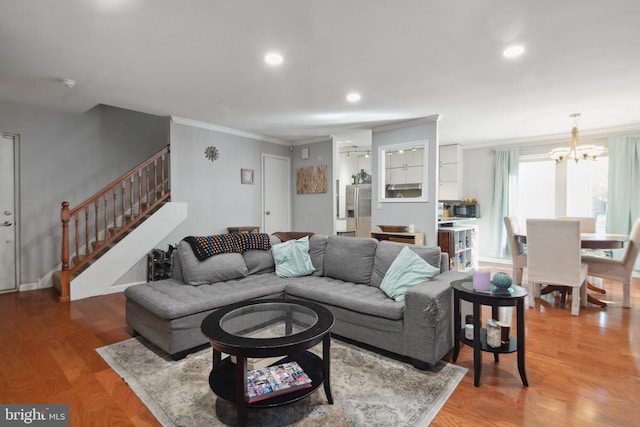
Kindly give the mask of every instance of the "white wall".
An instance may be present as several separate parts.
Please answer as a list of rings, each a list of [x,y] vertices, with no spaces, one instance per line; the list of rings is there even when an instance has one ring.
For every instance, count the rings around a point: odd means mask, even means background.
[[[427,192],[428,202],[379,202],[378,179],[374,178],[372,188],[372,224],[374,228],[379,224],[405,225],[414,224],[416,232],[424,232],[427,246],[437,246],[437,194],[439,169],[438,164],[438,145],[437,118],[424,122],[410,122],[415,124],[407,124],[403,126],[387,130],[374,129],[372,151],[374,155],[372,167],[374,171],[378,171],[378,148],[382,146],[428,140],[428,160],[427,171],[428,179],[427,188],[422,190]]]

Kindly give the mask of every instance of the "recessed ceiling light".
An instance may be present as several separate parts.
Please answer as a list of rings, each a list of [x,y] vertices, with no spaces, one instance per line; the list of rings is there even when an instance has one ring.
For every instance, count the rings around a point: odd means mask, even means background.
[[[347,101],[354,103],[357,102],[361,100],[361,95],[358,93],[356,92],[352,92],[346,95],[348,96],[346,97]]]
[[[503,56],[507,58],[514,58],[520,56],[524,53],[525,48],[521,45],[514,45],[506,48],[503,52]]]
[[[76,81],[71,79],[66,78],[61,80],[61,83],[65,86],[69,88],[71,88],[75,87],[77,83]]]
[[[265,55],[264,59],[266,63],[273,66],[282,64],[283,62],[283,56],[280,54],[276,52],[270,52]]]

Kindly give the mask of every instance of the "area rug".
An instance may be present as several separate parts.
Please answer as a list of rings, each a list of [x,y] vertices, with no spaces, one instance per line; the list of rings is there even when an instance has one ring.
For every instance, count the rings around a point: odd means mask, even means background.
[[[339,340],[332,339],[331,352],[331,383],[334,405],[328,404],[322,386],[306,398],[295,403],[274,408],[250,410],[248,420],[250,426],[417,426],[426,426],[431,422],[465,374],[468,369],[441,361],[427,371],[418,370],[410,364],[372,352]],[[216,397],[209,387],[208,378],[212,365],[212,350],[207,348],[178,361],[173,360],[142,338],[133,338],[128,340],[95,350],[127,383],[163,426],[194,427],[236,425],[236,414],[234,405]],[[311,351],[321,354],[320,345]]]

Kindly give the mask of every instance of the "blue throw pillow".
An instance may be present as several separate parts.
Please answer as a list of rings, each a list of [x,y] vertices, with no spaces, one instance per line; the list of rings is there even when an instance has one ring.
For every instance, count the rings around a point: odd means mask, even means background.
[[[315,271],[309,253],[309,236],[296,240],[291,240],[272,246],[272,252],[274,260],[276,274],[281,277],[297,277],[310,275]]]
[[[413,286],[437,275],[441,271],[426,262],[418,255],[406,246],[400,252],[391,265],[385,274],[380,287],[388,296],[398,302],[404,301],[407,290]]]

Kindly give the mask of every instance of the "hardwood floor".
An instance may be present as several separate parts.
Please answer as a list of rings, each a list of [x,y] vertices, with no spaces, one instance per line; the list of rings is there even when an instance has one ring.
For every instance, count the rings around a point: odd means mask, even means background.
[[[622,426],[639,425],[640,414],[640,281],[636,279],[632,293],[632,309],[622,309],[622,291],[619,284],[605,282],[607,309],[594,306],[582,308],[579,317],[571,317],[569,307],[560,310],[559,301],[550,296],[537,301],[534,309],[526,309],[526,369],[530,387],[523,387],[517,370],[515,354],[502,355],[498,364],[494,364],[492,355],[484,353],[480,388],[473,387],[472,349],[463,345],[457,363],[469,369],[464,378],[433,422],[433,426],[489,425],[510,426],[569,426],[573,425]],[[155,426],[160,425],[124,382],[115,374],[94,350],[99,347],[128,339],[125,322],[124,295],[115,294],[62,304],[57,302],[51,289],[0,295],[0,361],[0,403],[41,404],[70,403],[71,426]],[[490,315],[488,309],[483,315],[484,320]]]

